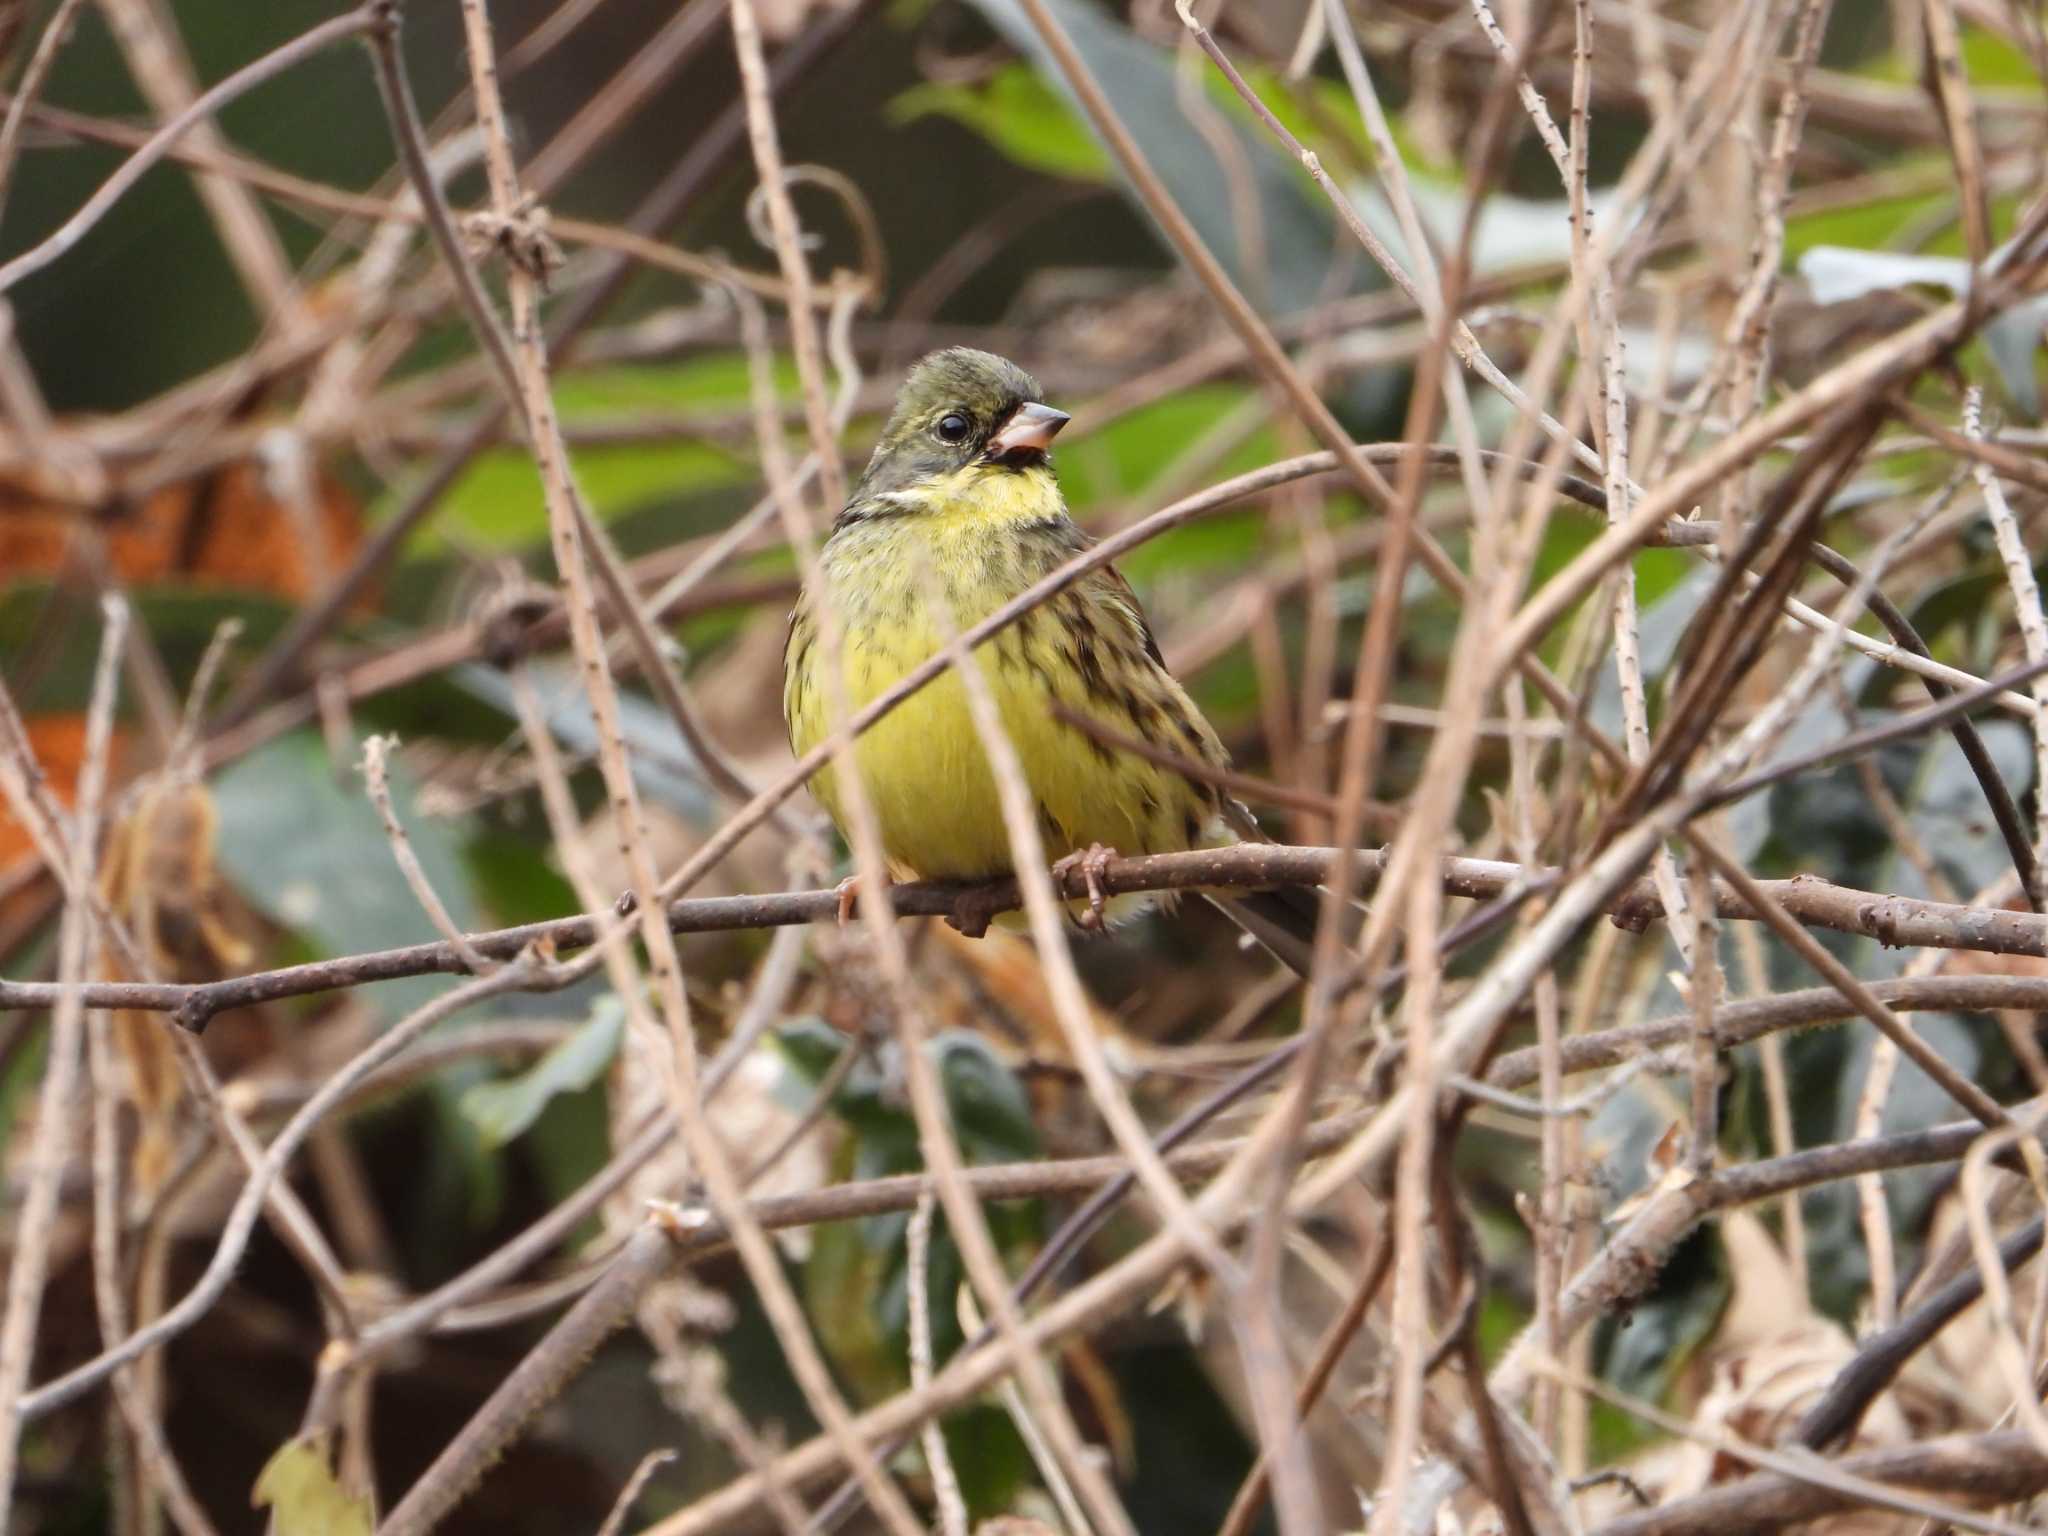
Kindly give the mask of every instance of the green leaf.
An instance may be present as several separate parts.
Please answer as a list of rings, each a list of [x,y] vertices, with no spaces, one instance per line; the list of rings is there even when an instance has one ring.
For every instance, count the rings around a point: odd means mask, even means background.
[[[1718,1238],[1703,1228],[1680,1244],[1649,1294],[1634,1302],[1627,1311],[1625,1327],[1611,1318],[1600,1329],[1596,1345],[1602,1378],[1628,1394],[1659,1402],[1704,1343],[1711,1337],[1732,1293],[1723,1250]]]
[[[1980,26],[1965,24],[1960,30],[1960,51],[1966,76],[1972,87],[2038,88],[2042,85],[2024,51],[2003,37]],[[1911,60],[1895,48],[1880,54],[1856,72],[1869,76],[1905,84],[1916,84],[1920,67],[1917,55]],[[1981,104],[1989,110],[1994,104],[1986,102]]]
[[[720,409],[745,410],[750,402],[749,364],[743,351],[714,352],[671,364],[597,367],[565,374],[555,384],[555,401],[566,419],[582,420],[631,410]],[[777,391],[787,398],[798,398],[799,383],[793,360],[778,355],[775,369]]]
[[[579,483],[596,515],[606,522],[652,502],[742,483],[751,472],[735,455],[700,442],[674,441],[575,449],[569,454]],[[446,536],[459,532],[467,542],[488,550],[517,550],[540,543],[547,533],[547,515],[533,461],[522,453],[495,451],[482,455],[446,497],[443,509],[427,533],[415,542],[414,554],[439,549]]]
[[[994,1403],[973,1403],[944,1419],[940,1427],[971,1516],[978,1520],[992,1518],[1010,1512],[1020,1489],[1027,1485],[1034,1472],[1030,1454],[1008,1412]]]
[[[579,1091],[595,1082],[615,1056],[622,1036],[624,1009],[615,993],[601,997],[586,1022],[522,1074],[471,1086],[459,1100],[463,1114],[476,1126],[486,1148],[495,1149],[519,1136],[534,1124],[548,1104],[558,1094]]]
[[[426,1081],[423,1095],[432,1155],[428,1166],[415,1181],[407,1222],[415,1247],[452,1258],[453,1235],[487,1232],[504,1210],[507,1194],[507,1162],[487,1148],[474,1122],[459,1107],[465,1090],[487,1079],[489,1069],[481,1060],[454,1061]]]
[[[908,1377],[906,1339],[899,1334],[893,1338],[878,1305],[892,1273],[900,1271],[904,1246],[899,1239],[893,1250],[870,1240],[867,1224],[856,1220],[822,1223],[813,1230],[811,1250],[801,1274],[805,1310],[840,1373],[863,1402],[875,1402],[901,1389]],[[856,1173],[844,1148],[833,1174],[846,1179]],[[934,1325],[943,1324],[943,1318],[935,1312]]]
[[[1232,411],[1255,397],[1253,391],[1236,385],[1212,384],[1177,391],[1092,430],[1071,450],[1063,448],[1060,460],[1061,481],[1071,506],[1083,508],[1105,499],[1141,492],[1229,417]],[[1219,468],[1217,478],[1230,471]]]
[[[1961,298],[1971,290],[1971,263],[1960,257],[1817,246],[1807,251],[1797,263],[1819,304],[1849,301],[1874,291],[1931,285]],[[2042,405],[2035,363],[2048,325],[2048,299],[2036,298],[2006,310],[1984,326],[1984,345],[2012,402],[2029,419],[2039,419]]]
[[[980,85],[927,83],[903,91],[889,103],[886,116],[893,126],[902,126],[932,115],[947,118],[978,134],[1017,165],[1053,176],[1082,181],[1107,182],[1112,178],[1108,159],[1065,100],[1024,63],[1012,61]]]
[[[1190,523],[1147,542],[1119,563],[1125,575],[1147,596],[1162,582],[1202,571],[1236,574],[1256,565],[1270,545],[1270,524],[1259,511],[1245,511]]]
[[[487,897],[492,920],[498,925],[511,926],[552,919],[577,908],[578,900],[570,883],[548,860],[541,846],[503,826],[486,826],[468,841],[463,851],[476,889]]]
[[[0,566],[0,656],[10,659],[39,655],[39,665],[21,668],[7,681],[19,691],[15,703],[25,713],[83,712],[89,697],[97,653],[99,620],[96,608],[78,589],[56,585],[43,576],[18,577]],[[221,622],[233,618],[244,626],[235,654],[243,658],[259,653],[296,611],[288,602],[242,589],[197,584],[133,589],[136,630],[147,633],[174,681],[188,680]],[[51,631],[52,620],[68,614],[64,629]],[[63,643],[50,644],[52,633],[64,636]]]
[[[1961,29],[1961,53],[1966,73],[1973,86],[2029,88],[2037,90],[2043,84],[2026,51],[2006,38],[1981,26],[1967,25]]]
[[[901,1389],[905,1376],[908,1311],[906,1212],[819,1225],[803,1274],[809,1310],[841,1369],[871,1398]],[[984,1040],[964,1030],[947,1030],[927,1043],[960,1149],[968,1164],[1028,1160],[1039,1153],[1028,1097],[1016,1076]],[[834,1173],[842,1179],[865,1179],[920,1170],[923,1164],[916,1124],[909,1110],[902,1050],[892,1039],[867,1052],[848,1073],[830,1106],[849,1131],[837,1149]],[[821,1020],[805,1017],[779,1028],[771,1038],[790,1068],[789,1103],[807,1103],[849,1042]],[[961,1342],[958,1320],[942,1299],[952,1296],[964,1273],[959,1255],[943,1217],[935,1227],[929,1255],[934,1353],[941,1361]],[[986,1216],[998,1246],[1009,1256],[1028,1254],[1042,1236],[1042,1212],[1036,1202],[1006,1202],[989,1205]]]
[[[1963,891],[1980,890],[2011,870],[2011,856],[1986,803],[1982,787],[1955,740],[1946,732],[1927,738],[1924,747],[1911,757],[1913,777],[1903,798],[1912,824],[1929,856],[1955,887]],[[2015,721],[1994,718],[1979,721],[1979,733],[1992,764],[2017,802],[2025,803],[2032,786],[2034,762],[2030,732]],[[1919,895],[1917,871],[1900,856],[1881,889],[1908,895]]]
[[[1737,852],[1769,869],[1823,870],[1843,884],[1917,897],[1928,891],[1886,819],[1873,809],[1862,763],[1801,775],[1736,808]],[[1945,734],[1893,743],[1871,759],[1924,847],[1953,885],[1972,891],[2011,866],[1978,786],[1953,739]],[[1858,1086],[1866,1080],[1875,1035],[1861,1030],[1821,1030],[1788,1038],[1796,1133],[1803,1144],[1857,1135]],[[1810,1191],[1803,1202],[1815,1298],[1836,1316],[1847,1317],[1862,1303],[1870,1280],[1864,1246],[1854,1238],[1860,1218],[1855,1194],[1845,1188]],[[1933,1049],[1970,1080],[1996,1085],[2011,1064],[2001,1033],[1981,1016],[1917,1014],[1914,1028]],[[1923,1129],[1953,1112],[1945,1094],[1919,1068],[1904,1063],[1883,1106],[1884,1131]],[[1892,718],[1886,710],[1859,710],[1847,720],[1836,701],[1823,697],[1793,720],[1775,752],[1782,759],[1837,741],[1848,732]],[[1885,1194],[1903,1244],[1915,1241],[1939,1180],[1938,1171],[1901,1170],[1885,1179]],[[2017,798],[2027,794],[2031,753],[2026,731],[2010,721],[1981,721],[1987,748]],[[1823,941],[1859,976],[1876,980],[1898,974],[1899,954],[1869,939],[1824,934]],[[1765,939],[1780,985],[1802,985],[1808,968],[1773,939]],[[1879,669],[1860,657],[1849,669],[1852,693],[1860,672]],[[1917,704],[1917,684],[1901,693]]]
[[[622,692],[618,698],[621,728],[635,778],[644,793],[695,822],[709,826],[716,806],[704,771],[680,739],[666,710],[636,692]],[[576,668],[566,660],[542,659],[528,668],[540,698],[543,718],[566,752],[576,756],[595,754],[598,738],[595,717]],[[515,717],[511,684],[501,669],[469,663],[450,674],[457,686]]]
[[[1982,561],[1956,575],[1933,583],[1920,594],[1908,612],[1910,621],[1937,656],[1941,656],[1943,636],[1952,628],[1966,628],[1980,619],[2008,585],[2003,571]],[[1897,679],[1895,673],[1873,673],[1870,679],[1872,688],[1886,688]]]
[[[929,1049],[938,1059],[940,1080],[962,1152],[969,1164],[1027,1160],[1038,1154],[1039,1144],[1027,1096],[1018,1078],[983,1039],[964,1031],[946,1031],[933,1040]]]
[[[1248,57],[1234,60],[1243,77],[1270,112],[1300,143],[1329,159],[1332,151],[1346,154],[1364,164],[1377,160],[1355,100],[1344,82],[1313,75],[1292,83],[1277,69]],[[1267,131],[1229,82],[1215,69],[1204,69],[1200,75],[1213,102],[1259,135]],[[1396,118],[1389,123],[1411,176],[1424,167],[1424,161]],[[1456,167],[1428,166],[1427,174],[1456,176]]]
[[[1849,301],[1871,292],[1925,285],[1940,288],[1954,294],[1966,291],[1970,282],[1970,263],[1958,258],[1835,246],[1816,246],[1802,254],[1797,267],[1808,282],[1815,302],[1826,305]]]
[[[12,1145],[16,1124],[23,1111],[34,1103],[48,1055],[48,1023],[36,1029],[32,1018],[29,1022],[31,1032],[21,1049],[11,1052],[12,1059],[0,1066],[0,1145]],[[37,974],[34,970],[25,966],[26,974]],[[31,955],[28,959],[42,958]]]
[[[927,1042],[963,1154],[970,1164],[1025,1160],[1038,1155],[1039,1146],[1028,1097],[1015,1074],[982,1038],[965,1030],[947,1030]],[[862,1176],[904,1172],[922,1167],[899,1048],[892,1040],[855,1065],[838,1088],[830,1107],[859,1134],[863,1158]],[[813,1016],[780,1026],[770,1037],[802,1087],[790,1099],[793,1105],[807,1102],[812,1089],[824,1080],[849,1042],[847,1037]]]
[[[556,385],[554,402],[565,426],[571,428],[653,414],[728,414],[743,411],[749,402],[746,363],[741,354],[721,353],[675,365],[610,367],[565,375]],[[713,441],[680,439],[577,448],[570,455],[579,483],[597,516],[609,522],[647,505],[751,482],[756,473],[746,457]],[[521,447],[483,453],[452,489],[429,529],[414,539],[408,551],[415,556],[438,552],[457,533],[465,544],[496,550],[517,550],[543,541],[548,525],[538,477],[529,454]],[[793,396],[795,385],[793,364],[780,362],[778,388]]]
[[[1531,1320],[1529,1309],[1516,1298],[1497,1288],[1490,1288],[1485,1296],[1477,1323],[1482,1357],[1489,1361],[1496,1361],[1503,1357]]]
[[[2030,421],[2039,421],[2043,411],[2036,359],[2042,350],[2044,330],[2048,330],[2048,302],[2038,298],[2010,309],[1986,326],[1982,340],[2015,408]]]
[[[1796,259],[1820,245],[1870,249],[1882,248],[1904,228],[1953,199],[1953,186],[1943,189],[1858,201],[1847,206],[1823,209],[1788,219],[1786,231],[1786,257]],[[1903,172],[1915,166],[1916,160],[1895,162],[1893,167]]]
[[[241,893],[275,922],[297,933],[320,955],[345,955],[395,947],[435,937],[428,919],[401,874],[379,818],[352,772],[341,783],[317,733],[299,732],[268,744],[219,774],[211,783],[220,818],[217,854],[220,866]],[[459,927],[474,930],[478,905],[462,855],[463,825],[459,820],[419,816],[416,806],[417,787],[400,760],[389,765],[393,801],[426,876]],[[386,982],[360,993],[396,1016],[436,996],[450,985],[446,977],[426,976]]]
[[[806,1106],[813,1090],[826,1079],[850,1039],[817,1016],[805,1014],[777,1027],[769,1036],[770,1043],[783,1057],[795,1082],[783,1097],[789,1108],[800,1110]],[[875,1097],[876,1074],[869,1064],[857,1063],[834,1097],[832,1108],[840,1114]]]
[[[324,1435],[287,1440],[262,1468],[252,1494],[252,1506],[272,1509],[277,1536],[370,1536],[374,1524],[369,1498],[344,1492],[331,1469]]]
[[[1339,259],[1354,276],[1342,291],[1377,288],[1385,281],[1338,233],[1334,214],[1297,165],[1267,136],[1227,113],[1216,120],[1237,144],[1230,164],[1224,164],[1182,106],[1182,89],[1173,55],[1136,35],[1101,7],[1081,0],[1044,0],[1113,102],[1149,163],[1205,243],[1254,302],[1275,313],[1294,313],[1339,295],[1330,278]],[[1063,99],[1074,100],[1043,36],[1015,0],[971,0],[975,8]],[[1248,169],[1263,239],[1262,248],[1247,246],[1237,196]]]

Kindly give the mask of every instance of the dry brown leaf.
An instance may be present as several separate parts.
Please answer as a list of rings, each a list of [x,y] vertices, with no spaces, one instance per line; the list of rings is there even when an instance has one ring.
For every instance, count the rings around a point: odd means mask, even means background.
[[[1908,1365],[1901,1382],[1917,1427],[1925,1434],[1992,1427],[2001,1420],[2012,1400],[2002,1372],[1987,1367],[1996,1358],[1997,1338],[1992,1315],[1981,1300],[1957,1315]],[[1975,1267],[1959,1190],[1952,1187],[1937,1201],[1929,1226],[1925,1251],[1930,1257],[1908,1293],[1907,1305],[1913,1305],[1957,1274]],[[2002,1241],[2039,1211],[2025,1178],[1993,1168],[1991,1194],[1994,1234]],[[2010,1273],[2014,1322],[2023,1339],[2031,1335],[2039,1284],[2037,1262],[2031,1261]]]
[[[147,784],[111,831],[99,881],[109,909],[122,919],[150,979],[198,983],[247,970],[256,952],[250,936],[253,920],[217,870],[216,855],[218,816],[210,791],[195,781],[159,781]],[[160,1014],[116,1011],[113,1036],[126,1069],[125,1095],[137,1111],[141,1131],[131,1155],[130,1179],[137,1197],[147,1200],[159,1190],[172,1170],[182,1095],[182,1079],[176,1051]],[[104,980],[133,980],[110,953],[103,964]]]
[[[1706,1381],[1705,1390],[1689,1416],[1699,1427],[1763,1447],[1781,1444],[1856,1352],[1856,1343],[1840,1325],[1815,1311],[1798,1289],[1792,1267],[1766,1226],[1752,1213],[1736,1211],[1722,1219],[1721,1233],[1734,1289],[1711,1343],[1702,1352],[1692,1378]],[[1713,1484],[1749,1475],[1751,1466],[1710,1446],[1690,1442],[1631,1472],[1666,1501],[1694,1494]],[[1864,1418],[1851,1448],[1861,1450],[1906,1443],[1914,1434],[1897,1399],[1889,1392],[1877,1398]]]
[[[71,806],[84,756],[86,725],[82,714],[29,715],[24,721],[30,747],[47,786],[60,804]],[[0,928],[25,917],[35,899],[30,884],[32,870],[40,868],[42,862],[27,828],[14,819],[4,799],[0,797],[0,893]],[[108,768],[109,782],[119,782],[120,766],[128,741],[118,730],[112,738]]]
[[[361,542],[364,524],[360,504],[336,476],[316,471],[306,498],[286,495],[261,465],[245,461],[158,490],[139,502],[92,513],[46,500],[31,486],[0,484],[0,568],[16,576],[58,576],[89,517],[103,538],[112,572],[126,585],[141,586],[187,581],[265,592],[295,600],[307,600],[330,574],[347,563]]]

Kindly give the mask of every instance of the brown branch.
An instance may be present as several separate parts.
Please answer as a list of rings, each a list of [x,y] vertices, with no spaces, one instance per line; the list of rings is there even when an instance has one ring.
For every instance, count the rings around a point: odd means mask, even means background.
[[[74,894],[66,905],[59,940],[59,998],[49,1032],[48,1059],[38,1094],[36,1117],[24,1167],[26,1190],[16,1228],[0,1322],[0,1526],[6,1525],[14,1494],[23,1424],[29,1419],[24,1392],[32,1365],[37,1325],[49,1274],[60,1179],[75,1130],[76,1092],[83,1059],[85,1011],[80,984],[94,949],[93,914],[85,893],[95,889],[98,826],[117,690],[118,663],[128,623],[126,603],[109,598],[90,708],[87,760],[83,764],[77,821],[67,828],[69,868]],[[11,794],[0,800],[16,799],[13,811],[20,817],[26,808]]]
[[[1390,1242],[1376,1240],[1360,1270],[1360,1276],[1339,1314],[1330,1321],[1317,1342],[1314,1357],[1296,1392],[1296,1412],[1303,1423],[1320,1399],[1345,1351],[1349,1348],[1385,1278],[1393,1255]],[[1218,1536],[1246,1536],[1266,1506],[1270,1485],[1270,1457],[1262,1450],[1240,1486],[1218,1532]]]
[[[440,1454],[379,1527],[379,1536],[431,1531],[468,1495],[484,1472],[527,1423],[583,1369],[598,1346],[627,1322],[645,1289],[668,1273],[674,1262],[674,1247],[659,1227],[650,1223],[638,1228],[612,1265],[537,1347],[528,1354]]]
[[[1977,1505],[1992,1506],[2025,1498],[2048,1486],[2048,1458],[2022,1430],[2010,1430],[1978,1436],[1952,1436],[1840,1458],[1828,1465],[1860,1479],[1964,1498]],[[1853,1492],[1774,1473],[1754,1476],[1596,1527],[1592,1536],[1717,1536],[1726,1531],[1766,1532],[1864,1504]]]
[[[76,1398],[124,1365],[179,1334],[208,1312],[225,1292],[247,1244],[267,1193],[284,1171],[299,1146],[329,1111],[347,1098],[364,1078],[431,1028],[467,1005],[532,983],[550,968],[530,954],[488,976],[472,980],[441,995],[387,1031],[325,1080],[266,1149],[260,1165],[243,1184],[206,1270],[178,1304],[85,1364],[21,1397],[19,1407],[23,1420],[36,1418]]]
[[[73,29],[82,0],[62,0],[48,20],[20,80],[6,105],[4,118],[0,118],[0,210],[4,210],[8,186],[15,163],[26,115],[40,93],[55,62],[56,56]]]
[[[2048,977],[2011,975],[1912,977],[1870,984],[1870,991],[1896,1011],[1954,1011],[1975,1012],[2048,1010]],[[1714,1014],[1714,1037],[1723,1050],[1754,1042],[1777,1032],[1837,1022],[1858,1016],[1857,1006],[1832,987],[1818,987],[1723,1004]],[[1618,1065],[1644,1053],[1685,1043],[1697,1025],[1690,1012],[1568,1038],[1560,1043],[1561,1071],[1566,1074],[1586,1073]],[[1502,1089],[1523,1089],[1539,1081],[1539,1050],[1531,1046],[1501,1055],[1487,1075],[1486,1083]]]
[[[625,1276],[641,1288],[682,1264],[695,1263],[725,1250],[726,1235],[706,1213],[694,1209],[672,1213],[665,1254],[636,1234],[611,1272],[515,1371],[459,1439],[428,1474],[438,1485],[464,1488],[560,1389],[569,1374],[625,1317],[631,1299],[613,1283]],[[1686,1193],[1696,1216],[1862,1172],[1954,1159],[1967,1147],[1967,1138],[1931,1142],[1925,1132],[1843,1147],[1814,1149],[1696,1182]],[[752,1214],[769,1230],[910,1210],[934,1187],[929,1175],[904,1175],[753,1203]],[[1151,1290],[1173,1260],[1161,1257],[1156,1241],[1055,1302],[1031,1322],[1038,1347],[1100,1321]],[[1006,1352],[999,1347],[954,1356],[930,1389],[900,1395],[861,1416],[857,1427],[870,1444],[906,1431],[972,1395],[1004,1373]],[[835,1469],[835,1448],[822,1436],[793,1449],[768,1470],[733,1482],[654,1528],[672,1536],[709,1530],[754,1500],[768,1477],[805,1485]],[[1103,1157],[1062,1162],[986,1166],[963,1171],[975,1196],[985,1202],[1078,1191],[1127,1172],[1123,1158]],[[1198,1176],[1226,1165],[1246,1144],[1234,1137],[1167,1154],[1167,1164],[1179,1177]],[[1308,1129],[1302,1149],[1310,1157],[1333,1150],[1373,1116],[1369,1110],[1327,1118]],[[1242,1225],[1253,1213],[1235,1209],[1221,1218],[1226,1231]],[[1645,1284],[1656,1272],[1652,1265],[1639,1276]]]
[[[432,1502],[415,1504],[411,1494],[393,1512],[380,1536],[432,1526],[459,1502],[485,1469],[583,1366],[593,1349],[628,1319],[643,1289],[682,1265],[701,1262],[729,1248],[727,1231],[702,1208],[670,1208],[633,1236],[599,1282],[528,1355],[414,1485],[433,1492]],[[765,1231],[910,1210],[937,1191],[931,1175],[911,1174],[756,1201],[749,1210]],[[986,1204],[1099,1188],[1128,1171],[1124,1158],[1105,1157],[960,1169],[960,1177],[973,1196]],[[1213,1172],[1244,1149],[1245,1141],[1234,1137],[1168,1155],[1168,1167],[1184,1178]],[[1327,1151],[1365,1121],[1370,1111],[1332,1117],[1311,1129],[1310,1147]],[[913,1395],[928,1401],[962,1376],[958,1356],[934,1387]],[[980,1364],[986,1377],[997,1375],[985,1357]],[[861,1422],[872,1423],[882,1415],[872,1410]]]
[[[1819,1400],[1806,1411],[1791,1436],[1794,1444],[1818,1451],[1855,1432],[1870,1404],[1893,1382],[1908,1362],[1961,1312],[1979,1300],[1985,1291],[1985,1268],[1971,1266],[1940,1287],[1900,1320],[1862,1340],[1856,1354],[1838,1371]],[[1996,1260],[2008,1271],[2021,1267],[2039,1251],[2044,1237],[2043,1219],[2037,1216],[2001,1243]]]
[[[2042,256],[2037,248],[2048,209],[2042,209],[2007,250],[2007,257],[1966,300],[1953,301],[1881,342],[1860,351],[1669,476],[1639,501],[1626,520],[1613,525],[1530,597],[1501,634],[1495,648],[1500,672],[1528,651],[1569,611],[1614,564],[1627,557],[1669,518],[1685,514],[1707,490],[1793,432],[1798,432],[1848,399],[1873,397],[1934,365],[2022,296]]]
[[[1938,948],[2048,958],[2048,917],[2003,909],[1928,901],[1850,888],[1805,875],[1756,884],[1783,908],[1808,926],[1872,938],[1889,947]],[[200,1029],[219,1011],[405,977],[468,974],[461,955],[446,941],[340,957],[205,983],[93,983],[84,988],[86,1006],[170,1013],[186,1028]],[[1105,895],[1194,889],[1319,884],[1328,879],[1337,854],[1330,848],[1243,844],[1181,853],[1112,858],[1102,869],[1100,887]],[[669,928],[679,935],[838,921],[839,893],[829,889],[676,900],[668,909]],[[1022,906],[1016,881],[1008,878],[976,885],[920,880],[891,888],[897,915],[978,919]],[[1479,900],[1556,881],[1559,872],[1493,860],[1445,858],[1439,872],[1445,894]],[[596,920],[578,916],[470,935],[472,947],[488,959],[509,960],[531,943],[563,951],[586,948],[595,940]],[[1648,881],[1625,887],[1606,908],[1616,922],[1636,932],[1661,917],[1661,904]],[[0,981],[0,1013],[53,1007],[61,990],[53,984]],[[1761,913],[1726,888],[1717,888],[1718,915],[1725,920],[1758,921]],[[1368,891],[1384,870],[1385,851],[1372,849],[1359,857]],[[1086,898],[1085,876],[1077,868],[1061,876],[1062,897]]]
[[[1560,1303],[1561,1340],[1647,1291],[1679,1243],[1710,1215],[1817,1185],[1888,1170],[1958,1160],[1983,1133],[1980,1124],[1960,1122],[1924,1130],[1819,1147],[1660,1187],[1603,1249],[1575,1275]],[[1796,1431],[1800,1444],[1817,1445],[1856,1422],[1866,1404],[1891,1381],[1907,1358],[1981,1292],[1982,1276],[1973,1267],[1908,1319],[1867,1341]],[[1524,1392],[1554,1344],[1538,1337],[1532,1325],[1507,1351],[1489,1378],[1493,1393],[1507,1401]],[[2042,1239],[2039,1218],[2007,1243],[2007,1259],[2016,1266]]]

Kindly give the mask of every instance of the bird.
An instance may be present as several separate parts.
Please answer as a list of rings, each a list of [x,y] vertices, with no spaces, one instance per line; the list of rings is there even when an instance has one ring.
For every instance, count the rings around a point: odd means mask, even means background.
[[[820,613],[829,600],[840,619],[844,709],[855,711],[1093,542],[1071,516],[1051,459],[1052,442],[1071,417],[1046,403],[1038,382],[1018,364],[984,351],[955,346],[926,355],[911,366],[864,471],[834,523],[790,618],[784,653],[784,712],[791,748],[800,758],[829,734],[831,714]],[[1218,735],[1167,665],[1131,584],[1113,565],[1102,564],[977,647],[977,657],[1032,796],[1047,852],[1084,870],[1090,897],[1075,914],[1083,927],[1104,927],[1159,899],[1148,892],[1103,902],[1095,883],[1107,855],[1166,853],[1265,838],[1248,810],[1217,787],[1231,760]],[[958,674],[947,669],[858,736],[852,752],[874,808],[890,878],[974,882],[1015,873],[995,780]],[[1204,894],[1285,962],[1306,975],[1318,899],[1313,889],[1287,888]],[[836,767],[826,764],[810,780],[813,794],[844,833],[848,811]],[[850,910],[852,882],[842,886],[842,920]],[[1150,756],[1117,744],[1147,744]]]

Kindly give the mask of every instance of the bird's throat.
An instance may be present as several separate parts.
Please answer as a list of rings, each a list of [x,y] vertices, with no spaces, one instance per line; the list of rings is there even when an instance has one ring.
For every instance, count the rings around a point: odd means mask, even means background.
[[[1046,463],[1015,467],[977,461],[935,478],[911,491],[897,493],[900,501],[916,500],[923,516],[936,525],[931,531],[993,530],[1014,524],[1043,522],[1065,516],[1065,502],[1053,471]]]

